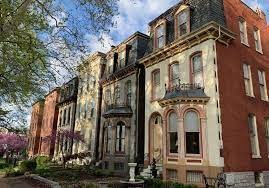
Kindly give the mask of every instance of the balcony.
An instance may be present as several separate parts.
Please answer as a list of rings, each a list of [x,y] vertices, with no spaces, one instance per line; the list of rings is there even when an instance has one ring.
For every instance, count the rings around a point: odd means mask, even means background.
[[[131,117],[133,113],[131,107],[126,103],[116,103],[112,104],[106,105],[104,114],[103,115],[104,118],[119,117]]]
[[[210,97],[207,96],[204,91],[204,88],[202,87],[198,84],[187,84],[185,83],[181,84],[179,80],[179,84],[175,86],[171,87],[167,87],[165,84],[165,93],[164,97],[160,100],[158,101],[160,105],[160,106],[164,107],[168,105],[172,105],[182,103],[198,103],[205,104],[209,101]]]

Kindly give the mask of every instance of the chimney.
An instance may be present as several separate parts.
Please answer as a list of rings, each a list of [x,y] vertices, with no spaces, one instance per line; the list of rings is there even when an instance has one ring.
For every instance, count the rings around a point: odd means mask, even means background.
[[[266,15],[263,10],[262,10],[258,7],[257,6],[256,12],[260,18],[264,20],[265,22],[266,24],[267,22]]]

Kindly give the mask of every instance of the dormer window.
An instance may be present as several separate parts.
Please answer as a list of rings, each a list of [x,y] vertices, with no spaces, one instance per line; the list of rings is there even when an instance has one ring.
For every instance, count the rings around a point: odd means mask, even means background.
[[[188,28],[187,24],[188,18],[188,12],[185,10],[178,14],[178,36],[181,36],[187,33],[188,29],[186,28]]]
[[[159,25],[156,29],[156,46],[157,48],[161,48],[164,47],[165,43],[165,39],[164,24]]]

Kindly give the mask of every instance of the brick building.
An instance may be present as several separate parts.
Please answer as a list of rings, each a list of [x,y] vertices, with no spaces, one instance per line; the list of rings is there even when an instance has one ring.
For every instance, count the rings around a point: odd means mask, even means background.
[[[42,124],[41,128],[40,139],[39,149],[38,154],[50,157],[53,157],[55,142],[55,137],[57,125],[58,113],[58,108],[57,104],[59,100],[59,98],[60,88],[55,88],[46,95],[45,98],[43,116]]]
[[[41,129],[42,121],[43,117],[44,101],[45,100],[39,100],[32,105],[32,111],[31,116],[30,127],[27,137],[28,135],[28,145],[27,147],[28,157],[31,158],[38,154],[39,145]]]
[[[269,107],[266,84],[268,79],[269,45],[269,32],[264,13],[259,10],[255,11],[249,8],[240,0],[188,0],[180,2],[149,23],[150,33],[151,38],[148,47],[148,52],[139,62],[145,66],[146,72],[145,81],[145,168],[156,158],[158,168],[164,179],[175,180],[186,183],[192,183],[203,186],[203,175],[216,177],[218,173],[223,172],[227,174],[227,183],[235,187],[246,185],[250,187],[266,184],[268,180],[269,161],[268,157]],[[146,170],[141,174],[146,174]]]

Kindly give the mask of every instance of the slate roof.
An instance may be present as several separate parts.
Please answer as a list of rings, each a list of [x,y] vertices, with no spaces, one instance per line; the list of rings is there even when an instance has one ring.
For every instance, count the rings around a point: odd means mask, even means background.
[[[175,90],[170,92],[166,92],[166,93],[163,99],[161,100],[165,100],[175,98],[210,98],[203,92],[205,91],[201,88],[202,89],[197,89],[181,90]]]

